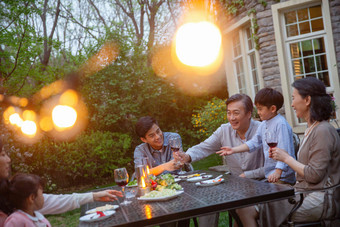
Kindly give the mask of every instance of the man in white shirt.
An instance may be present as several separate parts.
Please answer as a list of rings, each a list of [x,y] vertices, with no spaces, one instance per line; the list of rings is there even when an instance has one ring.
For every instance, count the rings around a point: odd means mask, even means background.
[[[220,148],[224,146],[231,146],[231,147],[240,145],[251,139],[256,133],[257,129],[261,123],[257,121],[252,120],[251,117],[253,109],[253,104],[249,96],[242,94],[235,94],[226,101],[227,109],[227,116],[229,123],[223,124],[207,139],[199,144],[188,149],[186,153],[181,153],[181,157],[186,163],[197,161],[221,150]],[[224,158],[231,173],[232,174],[239,175],[243,177],[254,178],[264,178],[263,166],[264,162],[264,157],[261,146],[252,153],[248,152],[234,154]]]
[[[176,160],[178,159],[182,160],[186,163],[197,161],[221,150],[221,147],[228,146],[234,147],[242,144],[251,139],[256,133],[257,129],[261,123],[251,119],[253,108],[253,103],[249,96],[242,94],[235,94],[226,101],[227,111],[227,116],[229,123],[223,124],[207,139],[199,144],[188,149],[186,153],[180,153],[179,156],[175,155],[174,156]],[[261,146],[252,153],[248,152],[234,154],[224,157],[227,165],[231,173],[242,177],[253,178],[264,178],[264,157]],[[218,225],[218,214],[215,214],[202,217],[199,219],[200,227],[205,226],[209,227]]]

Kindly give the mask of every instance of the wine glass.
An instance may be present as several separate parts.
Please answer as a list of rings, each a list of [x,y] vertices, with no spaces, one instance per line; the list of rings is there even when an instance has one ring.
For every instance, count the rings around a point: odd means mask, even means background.
[[[123,205],[127,205],[131,203],[131,201],[127,201],[126,199],[125,192],[125,187],[127,184],[129,180],[129,176],[127,171],[126,168],[119,168],[114,170],[114,177],[116,184],[120,186],[122,189],[123,194],[124,198],[124,201],[121,203],[119,204]]]
[[[265,133],[266,137],[265,139],[268,146],[270,147],[269,152],[269,156],[271,159],[272,154],[271,153],[271,148],[273,148],[277,146],[278,140],[277,135],[272,131],[268,131]]]
[[[169,139],[169,144],[171,149],[173,153],[180,152],[180,151],[182,147],[182,145],[181,138],[177,136],[175,137],[173,137]],[[176,162],[178,163],[174,163],[178,166],[182,166],[182,162],[180,160],[178,161]],[[184,174],[185,172],[181,170],[179,173],[180,174]]]

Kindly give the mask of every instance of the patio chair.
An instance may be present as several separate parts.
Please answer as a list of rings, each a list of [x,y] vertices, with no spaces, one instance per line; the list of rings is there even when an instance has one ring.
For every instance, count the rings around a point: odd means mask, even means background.
[[[296,192],[296,196],[297,195],[301,196],[299,202],[294,199],[289,199],[289,203],[294,204],[294,206],[289,215],[287,219],[287,222],[283,224],[283,226],[287,225],[290,227],[297,226],[295,227],[306,226],[340,226],[340,183],[329,187],[325,188],[321,190],[310,190],[302,192]],[[317,191],[325,191],[325,199],[322,216],[321,216],[320,220],[311,222],[296,222],[292,221],[292,218],[297,209],[301,206],[304,198],[304,193],[316,192]],[[326,217],[327,211],[333,207],[332,214],[328,217]]]

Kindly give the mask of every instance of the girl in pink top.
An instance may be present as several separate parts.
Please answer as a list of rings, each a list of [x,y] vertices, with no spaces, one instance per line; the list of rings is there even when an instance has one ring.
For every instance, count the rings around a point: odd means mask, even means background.
[[[49,222],[42,214],[37,211],[42,208],[44,203],[43,190],[43,184],[41,178],[36,175],[30,174],[17,174],[9,181],[8,190],[9,200],[12,206],[17,210],[9,216],[6,220],[4,226],[7,227],[13,227],[17,226],[28,227],[49,227],[51,226]]]

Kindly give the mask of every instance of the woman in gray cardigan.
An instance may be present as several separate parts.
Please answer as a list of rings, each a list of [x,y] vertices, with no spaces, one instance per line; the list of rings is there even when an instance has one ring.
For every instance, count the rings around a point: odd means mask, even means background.
[[[326,93],[326,89],[323,83],[319,80],[313,77],[309,77],[298,80],[293,83],[292,106],[298,118],[303,118],[307,123],[307,128],[304,134],[296,160],[289,155],[286,151],[278,148],[271,148],[270,157],[276,160],[284,162],[290,166],[296,173],[296,177],[297,181],[294,187],[296,191],[300,191],[314,189],[321,189],[340,183],[340,173],[339,169],[340,163],[340,138],[335,129],[328,121],[330,119],[332,111],[331,102],[331,97]],[[257,207],[248,207],[247,210],[248,215],[241,215],[244,226],[257,226],[256,219],[259,219],[261,226],[278,226],[287,218],[292,206],[287,200],[283,200],[260,205]],[[324,192],[319,191],[306,194],[302,206],[295,212],[292,221],[314,221],[319,220],[323,212],[324,198]],[[327,215],[332,213],[332,209],[327,209]]]

